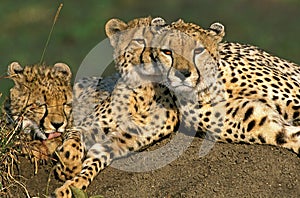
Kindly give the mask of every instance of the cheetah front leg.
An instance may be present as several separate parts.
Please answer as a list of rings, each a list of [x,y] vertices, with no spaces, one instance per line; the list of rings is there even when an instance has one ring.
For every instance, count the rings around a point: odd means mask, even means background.
[[[110,144],[95,144],[89,151],[87,155],[87,158],[83,163],[82,169],[80,173],[70,180],[66,181],[63,186],[60,187],[55,190],[53,197],[62,198],[72,198],[72,192],[70,186],[72,186],[80,189],[85,190],[99,172],[105,168],[106,166],[110,164],[114,157],[114,155]]]
[[[83,131],[79,128],[74,128],[67,130],[66,133],[65,132],[64,137],[63,145],[58,148],[56,153],[59,160],[59,162],[56,166],[55,169],[55,173],[58,178],[63,181],[67,180],[72,178],[80,172],[82,168],[82,160],[84,156],[84,147],[81,140],[81,131]]]
[[[66,181],[62,187],[56,189],[53,196],[60,198],[72,198],[72,192],[70,186],[73,186],[80,189],[85,190],[100,171],[110,164],[113,160],[122,156],[126,156],[130,151],[136,151],[148,144],[152,143],[152,141],[148,141],[145,136],[139,136],[126,132],[127,139],[125,141],[125,132],[121,133],[122,132],[115,132],[108,140],[102,143],[97,143],[92,146],[88,151],[86,159],[83,163],[82,169],[80,173],[70,180]]]

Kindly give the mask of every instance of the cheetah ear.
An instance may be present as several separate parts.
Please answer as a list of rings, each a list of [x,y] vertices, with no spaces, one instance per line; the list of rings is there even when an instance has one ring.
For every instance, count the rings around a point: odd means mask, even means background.
[[[69,66],[67,64],[63,63],[56,63],[55,65],[54,63],[53,69],[54,71],[59,73],[63,75],[61,76],[63,76],[68,80],[72,77],[72,73]]]
[[[120,32],[127,29],[128,25],[124,22],[118,19],[111,19],[106,23],[105,28],[105,30],[106,34],[110,40],[112,46],[115,47],[116,47],[117,42],[119,35]]]
[[[8,73],[7,71],[8,77],[8,78],[12,79],[17,88],[21,85],[23,80],[24,80],[23,74],[24,68],[17,62],[12,62],[8,67]]]
[[[153,18],[150,23],[151,29],[152,32],[154,33],[158,31],[163,27],[166,26],[166,23],[164,19],[160,17],[155,17],[157,18]]]
[[[12,76],[18,74],[22,74],[24,70],[24,68],[17,62],[12,62],[8,67],[8,72],[7,72],[9,76]]]
[[[223,38],[225,35],[225,29],[224,25],[223,25],[220,23],[216,22],[216,23],[211,24],[208,30],[212,33],[212,35],[216,37],[217,38],[217,42],[221,42]]]
[[[184,24],[185,23],[183,19],[179,18],[181,19],[179,19],[175,22],[173,22],[173,24],[180,25],[180,24]]]

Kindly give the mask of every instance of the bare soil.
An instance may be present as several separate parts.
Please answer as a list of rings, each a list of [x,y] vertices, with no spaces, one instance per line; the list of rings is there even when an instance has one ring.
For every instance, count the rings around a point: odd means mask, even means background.
[[[100,173],[88,188],[88,195],[102,195],[106,198],[121,197],[218,197],[300,197],[300,158],[295,154],[285,149],[270,146],[260,145],[225,144],[217,143],[208,155],[199,158],[199,150],[203,139],[196,137],[190,147],[176,160],[160,169],[154,171],[139,173],[127,172],[108,167]],[[20,167],[19,174],[22,175],[22,180],[25,184],[30,196],[45,197],[48,180],[51,169],[51,165],[41,166],[37,175],[34,175],[34,166],[26,158],[20,158]],[[27,197],[23,190],[19,185],[10,189],[10,193],[9,197]],[[51,175],[49,185],[49,193],[62,184]],[[151,149],[158,147],[169,140],[164,140],[164,142],[154,145]]]

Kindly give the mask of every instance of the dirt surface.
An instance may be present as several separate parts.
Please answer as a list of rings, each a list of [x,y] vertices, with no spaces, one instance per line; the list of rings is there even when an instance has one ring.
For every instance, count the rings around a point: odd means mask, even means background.
[[[88,195],[102,195],[107,198],[114,197],[300,197],[300,158],[295,154],[285,149],[270,146],[254,145],[228,144],[217,143],[208,155],[200,158],[199,153],[200,146],[203,140],[196,137],[190,147],[176,160],[160,169],[154,171],[141,173],[126,172],[110,167],[100,173],[88,188]],[[51,166],[41,166],[37,175],[33,175],[34,170],[33,165],[25,159],[21,157],[20,171],[30,196],[45,197],[49,174],[51,171]],[[27,197],[23,190],[18,186],[12,188],[10,197]],[[62,183],[50,176],[49,192],[51,192]],[[156,144],[151,149],[155,149],[169,140],[164,140],[164,142]]]

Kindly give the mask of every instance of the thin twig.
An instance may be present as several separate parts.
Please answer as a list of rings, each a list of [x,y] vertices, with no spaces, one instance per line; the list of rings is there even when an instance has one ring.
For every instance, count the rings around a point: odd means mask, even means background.
[[[14,136],[14,135],[21,125],[23,120],[23,116],[18,122],[17,125],[12,132],[7,135],[9,136],[5,144],[6,147],[10,142],[11,140]]]
[[[54,171],[55,167],[56,166],[52,167],[48,177],[46,188],[46,193],[45,191],[46,195],[49,195],[49,188],[51,180],[51,176]]]
[[[52,33],[54,29],[54,27],[56,23],[61,10],[63,6],[63,4],[61,3],[58,8],[55,16],[53,22],[52,26],[47,39],[45,46],[43,50],[43,51],[40,61],[40,65],[42,64],[46,50],[50,40]]]
[[[21,186],[24,190],[27,197],[28,198],[30,198],[30,195],[25,185],[18,181],[11,175],[11,171],[8,165],[8,170],[7,174],[8,172],[8,176],[12,181],[13,179],[13,182]],[[13,159],[12,157],[12,161],[11,165],[13,166],[14,162],[13,163]],[[13,171],[13,168],[12,169]]]

